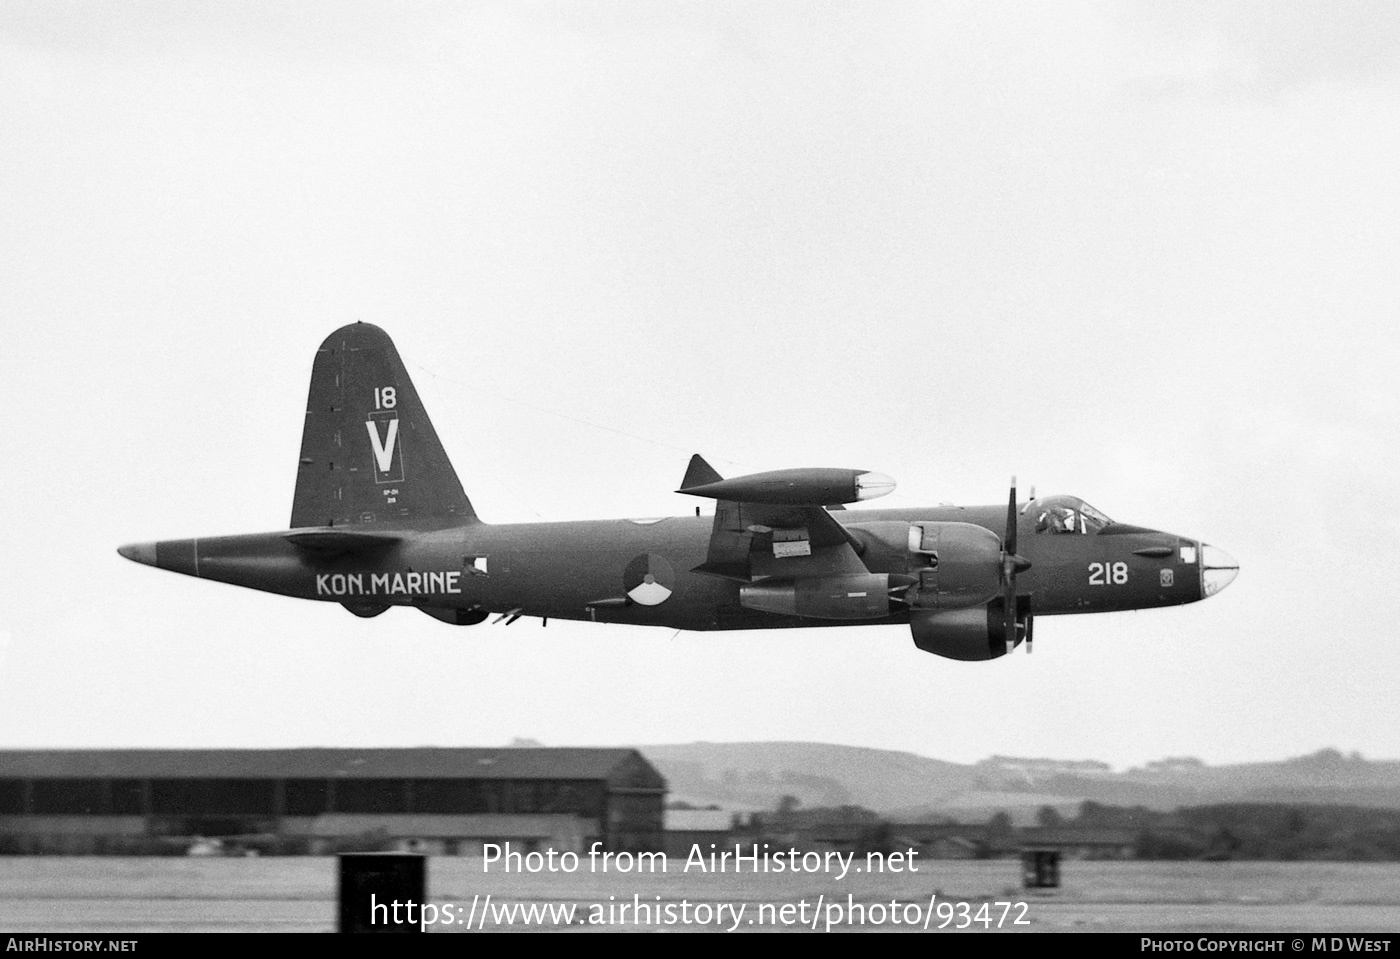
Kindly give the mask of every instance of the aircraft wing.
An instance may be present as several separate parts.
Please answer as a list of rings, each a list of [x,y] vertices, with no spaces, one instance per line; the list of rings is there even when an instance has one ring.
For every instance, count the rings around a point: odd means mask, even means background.
[[[698,454],[693,457],[680,491],[718,500],[706,561],[692,571],[748,583],[766,577],[795,578],[870,572],[854,549],[855,540],[830,514],[822,501],[832,499],[831,488],[856,471],[795,470],[759,475],[757,483],[746,476],[725,482]],[[773,501],[779,499],[799,500],[810,499],[811,503]]]

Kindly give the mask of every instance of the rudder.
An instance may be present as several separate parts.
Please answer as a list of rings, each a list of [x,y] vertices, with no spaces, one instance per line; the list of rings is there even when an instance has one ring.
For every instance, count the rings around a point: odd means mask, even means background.
[[[291,520],[292,528],[355,525],[438,527],[478,521],[393,343],[385,332],[372,324],[355,323],[335,331],[321,344],[313,364]]]

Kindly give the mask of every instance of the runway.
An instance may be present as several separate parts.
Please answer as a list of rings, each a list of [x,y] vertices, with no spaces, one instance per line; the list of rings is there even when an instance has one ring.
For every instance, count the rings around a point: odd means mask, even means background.
[[[1394,932],[1400,929],[1400,864],[1065,862],[1059,891],[1034,896],[1022,890],[1016,861],[922,861],[917,875],[851,875],[842,881],[807,875],[575,874],[509,875],[483,872],[482,860],[435,857],[429,861],[429,901],[453,919],[428,927],[433,932],[578,930],[851,931],[991,931],[1014,932],[1099,931],[1126,932]],[[15,932],[261,931],[324,932],[335,928],[335,860],[328,858],[162,858],[0,857],[0,929]],[[680,903],[689,903],[688,922],[680,922]]]

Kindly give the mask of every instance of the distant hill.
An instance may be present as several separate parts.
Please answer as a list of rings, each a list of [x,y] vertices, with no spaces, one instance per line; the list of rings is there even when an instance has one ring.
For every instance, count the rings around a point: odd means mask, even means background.
[[[759,742],[751,743],[701,743],[636,747],[668,778],[671,799],[735,810],[773,809],[784,794],[796,797],[804,807],[858,805],[896,819],[978,821],[1004,809],[1020,824],[1031,822],[1040,806],[1050,805],[1070,814],[1084,801],[1168,811],[1183,806],[1229,803],[1295,803],[1400,809],[1400,761],[1371,761],[1332,749],[1278,762],[1210,766],[1194,758],[1167,759],[1116,774],[1105,763],[996,756],[972,765],[952,763],[904,752],[816,743]]]
[[[878,811],[945,800],[975,788],[974,768],[904,752],[816,743],[786,742],[729,743],[702,743],[637,747],[667,778],[673,798],[701,805],[716,803],[728,809],[747,810],[773,809],[782,795],[795,796],[804,807],[855,805]]]

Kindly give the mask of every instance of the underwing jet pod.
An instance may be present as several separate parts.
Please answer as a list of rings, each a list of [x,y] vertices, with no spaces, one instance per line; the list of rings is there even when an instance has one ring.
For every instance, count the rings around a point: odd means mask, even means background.
[[[354,323],[336,331],[320,346],[313,366],[289,530],[139,543],[118,549],[126,559],[179,573],[294,597],[338,603],[357,616],[374,617],[393,607],[410,607],[449,624],[466,625],[531,616],[698,630],[908,624],[917,648],[955,660],[993,660],[1022,643],[1030,650],[1035,617],[1179,605],[1209,597],[1233,581],[1239,566],[1222,550],[1182,536],[1117,522],[1072,495],[1035,498],[1018,506],[1014,479],[1006,506],[844,510],[844,505],[882,496],[896,485],[888,476],[857,469],[790,469],[725,479],[696,454],[677,491],[716,502],[713,516],[498,525],[481,522],[465,494],[390,338],[374,325]]]

